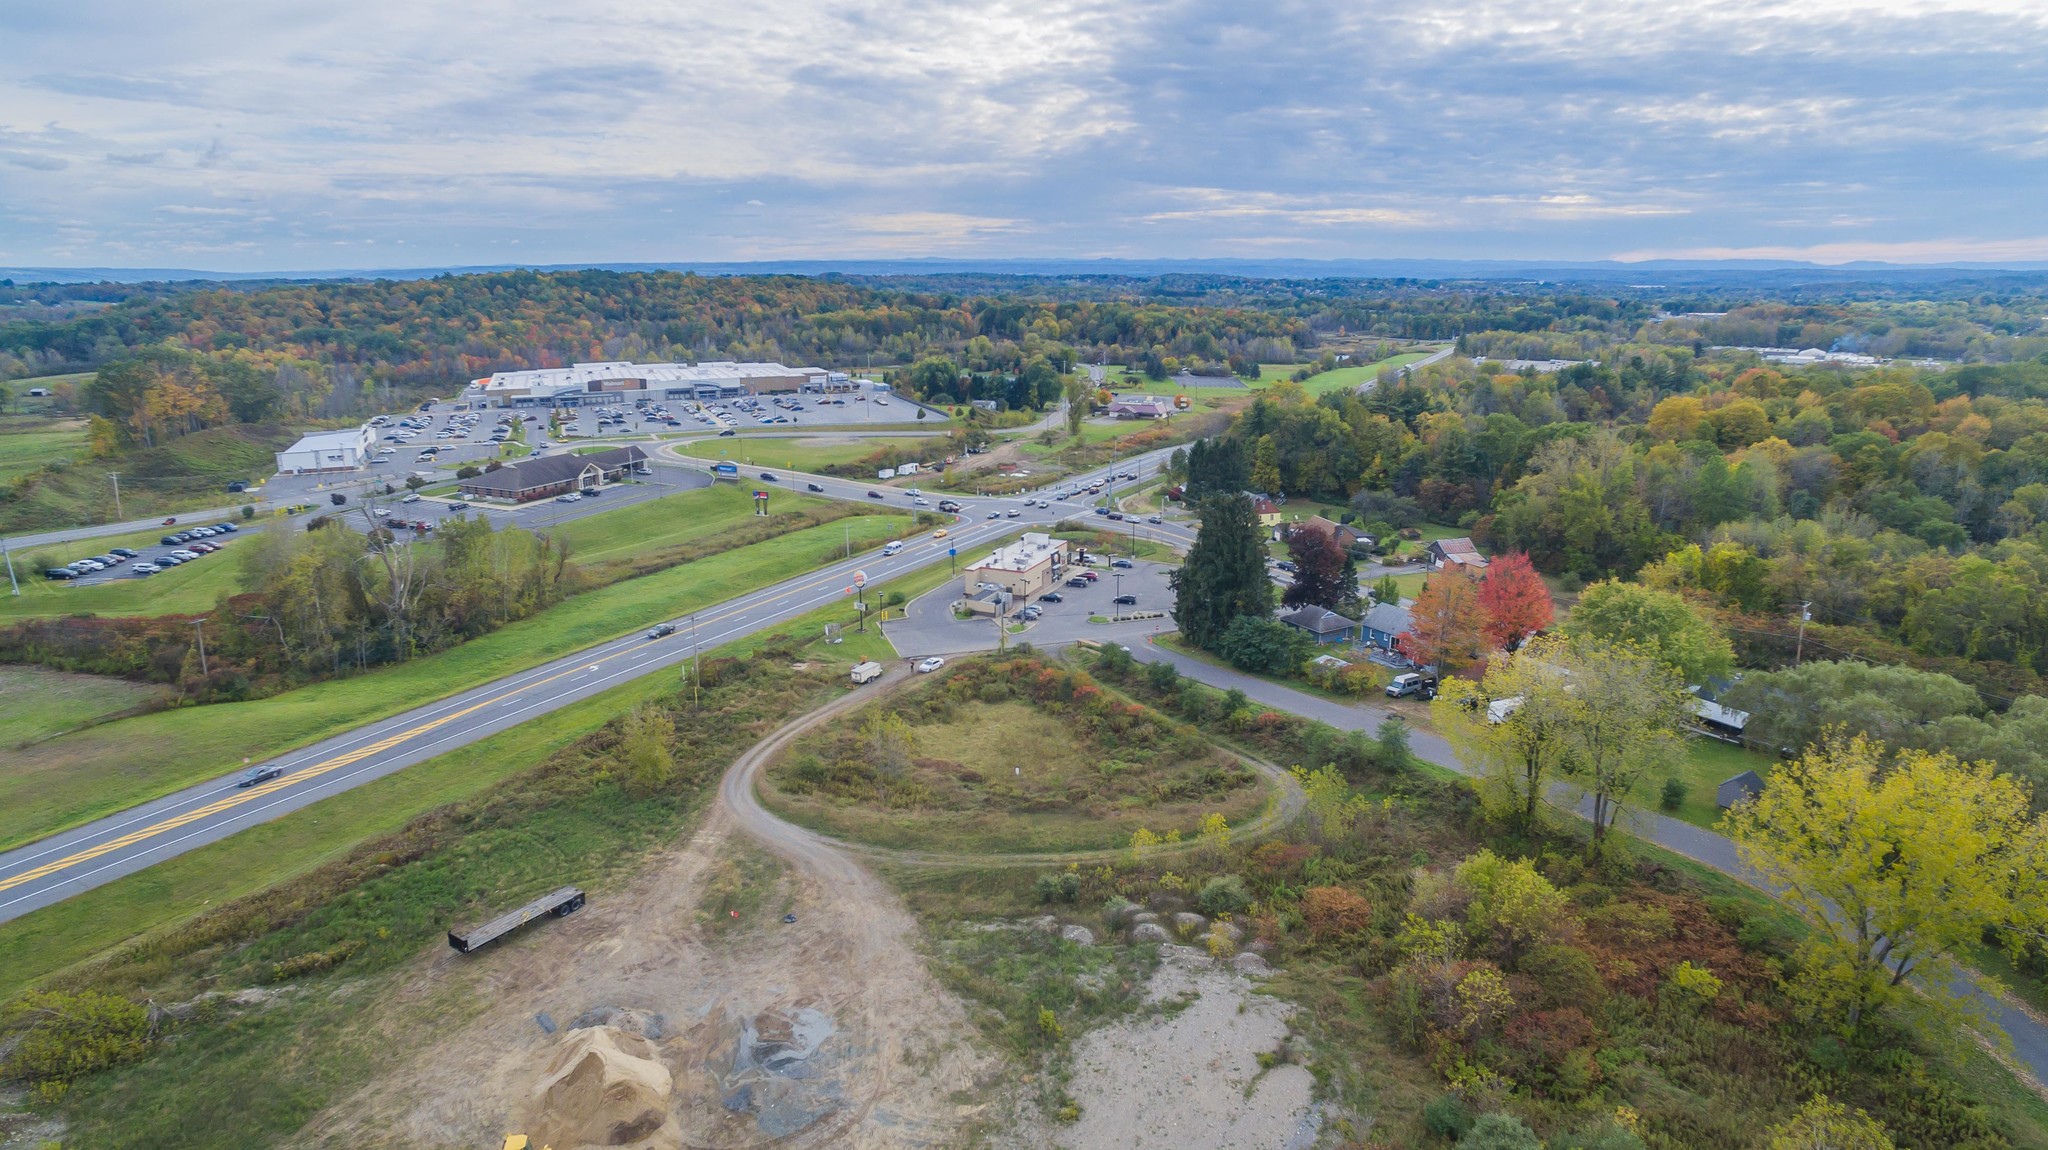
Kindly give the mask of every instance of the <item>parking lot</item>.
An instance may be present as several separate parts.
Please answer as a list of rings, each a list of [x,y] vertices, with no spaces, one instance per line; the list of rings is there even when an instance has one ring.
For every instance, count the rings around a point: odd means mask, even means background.
[[[1076,567],[1072,570],[1093,570],[1098,577],[1079,586],[1060,585],[1052,590],[1060,599],[1014,605],[1008,622],[1018,622],[1026,606],[1036,608],[1037,617],[1007,637],[1010,643],[1028,642],[1050,647],[1085,639],[1128,643],[1174,628],[1170,616],[1095,624],[1090,618],[1137,612],[1171,612],[1174,599],[1166,577],[1176,566],[1145,560],[1128,560],[1130,568],[1112,568],[1110,558],[1101,555],[1091,568]],[[884,624],[884,633],[905,657],[987,650],[996,646],[996,626],[987,615],[957,620],[950,605],[962,597],[962,583],[956,578],[907,605],[906,617]],[[1112,603],[1119,594],[1134,600],[1122,605]]]
[[[917,420],[919,406],[899,396],[863,391],[832,394],[757,395],[702,403],[689,400],[620,401],[617,405],[574,408],[574,419],[563,424],[564,435],[579,437],[687,431],[714,433],[753,431],[769,428],[781,430],[852,427],[913,421],[936,428],[949,420],[942,410],[927,407],[924,420]]]
[[[247,532],[238,525],[223,520],[166,526],[158,543],[141,547],[94,550],[84,541],[76,545],[77,558],[69,561],[79,573],[61,582],[76,586],[90,586],[118,579],[141,577],[187,562],[225,562],[225,550],[240,536]],[[87,563],[100,565],[100,570],[87,569]],[[34,574],[48,579],[48,571],[38,571]]]

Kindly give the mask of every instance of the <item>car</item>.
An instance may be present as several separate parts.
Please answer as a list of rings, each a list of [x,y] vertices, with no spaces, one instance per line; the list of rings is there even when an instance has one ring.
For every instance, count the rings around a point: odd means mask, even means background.
[[[223,522],[212,526],[216,531],[228,533],[232,534],[238,532],[239,528],[231,523]]]
[[[419,502],[422,497],[416,492],[410,492],[401,499],[401,503],[409,504]]]
[[[1086,589],[1090,584],[1090,580],[1080,576],[1076,576],[1066,580],[1065,585],[1071,588],[1082,589]]]
[[[603,494],[602,488],[593,487],[582,490],[581,494],[587,497],[594,498],[598,497]]]
[[[885,498],[882,494],[876,491],[871,490],[866,493],[867,498],[879,500]]]
[[[1042,616],[1042,609],[1035,605],[1031,605],[1024,608],[1019,614],[1020,619],[1027,621],[1034,621],[1038,619]]]
[[[677,629],[673,623],[661,623],[650,629],[644,637],[648,640],[656,640],[674,634]]]
[[[202,554],[208,554],[213,552],[219,550],[219,546],[215,544],[200,541],[196,541],[187,545],[187,549]]]
[[[900,540],[888,542],[882,550],[882,556],[887,557],[892,556],[902,551],[904,547],[904,543]]]
[[[1106,507],[1097,507],[1093,509],[1093,513],[1097,515],[1106,516],[1110,514],[1110,510]]]
[[[823,486],[814,482],[806,483],[806,489],[811,492],[823,493],[825,489]]]
[[[930,501],[922,497],[913,497],[913,504],[916,506],[930,506]]]
[[[1274,565],[1277,569],[1289,572],[1294,572],[1298,570],[1297,564],[1291,560],[1279,560]]]
[[[1113,521],[1122,521],[1125,517],[1122,512],[1109,511],[1106,516]]]
[[[162,568],[152,562],[140,562],[130,568],[130,573],[135,576],[147,576],[161,572]]]
[[[1127,594],[1114,597],[1111,602],[1115,605],[1121,605],[1134,606],[1137,602],[1136,596]]]
[[[1085,582],[1091,584],[1097,581],[1100,577],[1098,573],[1092,570],[1084,570],[1078,573],[1076,577],[1081,579]]]
[[[117,556],[110,554],[103,554],[90,557],[94,561],[107,567],[111,567],[127,561],[127,556]]]
[[[240,776],[236,784],[237,788],[247,788],[263,782],[281,777],[283,773],[282,768],[271,763],[251,768]]]
[[[97,572],[105,569],[105,565],[89,559],[82,559],[66,565],[66,566],[82,575]]]
[[[138,556],[138,552],[124,547],[116,547],[108,549],[110,554],[121,557],[125,559],[133,559]]]
[[[1395,676],[1385,689],[1385,695],[1390,698],[1417,696],[1426,701],[1433,700],[1437,692],[1437,681],[1434,677],[1419,673],[1411,672]]]
[[[731,437],[736,436],[736,430],[730,427],[728,427],[718,432],[718,437]]]
[[[1016,508],[1011,508],[1006,511],[1005,514],[1007,518],[1013,518],[1020,517],[1021,513],[1021,510]]]
[[[196,538],[210,538],[216,533],[212,528],[206,527],[196,527],[191,530],[190,535]]]
[[[1131,560],[1124,558],[1116,558],[1111,561],[1112,568],[1127,569],[1131,569],[1135,566]]]
[[[45,569],[44,577],[49,580],[61,581],[74,579],[78,577],[78,572],[65,567]]]
[[[1163,518],[1158,515],[1151,515],[1146,518],[1146,522],[1150,524],[1159,524],[1163,523]]]
[[[770,472],[764,471],[759,473],[759,478],[768,482],[779,482],[778,477]]]
[[[562,503],[572,503],[582,500],[582,495],[577,492],[568,492],[556,497],[554,501]]]
[[[915,668],[918,673],[932,673],[944,666],[945,661],[942,657],[933,656],[920,661]]]
[[[1048,591],[1038,596],[1038,601],[1042,603],[1056,603],[1063,602],[1063,595],[1057,591]]]
[[[166,554],[151,560],[161,568],[179,566],[185,561],[172,554]]]
[[[1003,514],[1001,510],[993,510],[988,512],[986,518],[992,520],[1003,518]]]
[[[948,535],[948,530],[944,528],[937,529],[933,535],[934,539],[945,539]]]
[[[172,556],[181,560],[188,561],[192,561],[202,556],[200,552],[187,549],[181,549],[171,552]]]

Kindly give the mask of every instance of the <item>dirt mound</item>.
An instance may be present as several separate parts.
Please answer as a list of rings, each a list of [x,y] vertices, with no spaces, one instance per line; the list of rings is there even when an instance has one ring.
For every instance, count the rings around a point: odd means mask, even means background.
[[[682,1142],[668,1111],[674,1083],[653,1042],[641,1036],[603,1025],[569,1031],[536,1089],[530,1126],[537,1143],[556,1147],[615,1146],[680,1147]]]

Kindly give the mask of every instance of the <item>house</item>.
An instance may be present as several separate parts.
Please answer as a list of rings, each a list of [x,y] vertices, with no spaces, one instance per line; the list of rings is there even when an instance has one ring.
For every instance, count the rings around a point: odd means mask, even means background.
[[[466,496],[522,503],[597,488],[604,483],[620,481],[630,472],[645,473],[648,455],[636,445],[583,455],[569,453],[527,460],[460,482],[459,491]]]
[[[1745,771],[1724,781],[1717,787],[1716,798],[1717,806],[1725,811],[1745,799],[1754,797],[1762,793],[1765,783],[1755,771]]]
[[[1355,636],[1358,623],[1323,607],[1309,605],[1280,616],[1279,621],[1306,633],[1318,644],[1350,642]]]
[[[1333,521],[1319,515],[1291,524],[1292,529],[1313,531],[1334,538],[1339,546],[1347,551],[1358,545],[1373,546],[1374,539],[1350,526]]]
[[[1741,738],[1751,717],[1748,712],[1725,705],[1719,700],[1733,684],[1730,680],[1710,679],[1708,683],[1688,688],[1695,696],[1694,713],[1709,733],[1725,738]]]
[[[1378,603],[1365,612],[1361,627],[1361,642],[1391,650],[1397,637],[1414,629],[1410,609],[1413,600],[1402,600],[1397,603]]]
[[[1261,526],[1271,529],[1282,523],[1282,513],[1278,505],[1271,499],[1264,496],[1252,496],[1255,513]]]
[[[1481,572],[1487,567],[1488,561],[1467,536],[1437,540],[1429,543],[1425,550],[1424,561],[1429,570],[1435,571],[1453,568],[1470,572]]]

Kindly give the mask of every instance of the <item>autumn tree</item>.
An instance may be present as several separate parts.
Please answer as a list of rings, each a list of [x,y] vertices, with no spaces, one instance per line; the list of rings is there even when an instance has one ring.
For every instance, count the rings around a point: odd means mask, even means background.
[[[1282,601],[1288,607],[1312,605],[1347,614],[1355,612],[1358,598],[1356,565],[1346,549],[1339,545],[1334,532],[1297,524],[1287,529],[1286,542],[1290,558],[1296,566],[1292,584],[1283,590]]]
[[[1646,777],[1671,772],[1685,756],[1683,727],[1693,699],[1671,667],[1632,647],[1579,639],[1556,649],[1551,660],[1568,683],[1569,708],[1565,730],[1564,774],[1578,783],[1590,797],[1593,831],[1588,853],[1595,858],[1605,849],[1607,835],[1622,804]]]
[[[1530,636],[1550,626],[1554,618],[1554,607],[1549,591],[1524,552],[1508,552],[1491,559],[1479,586],[1478,603],[1485,615],[1484,634],[1490,647],[1510,650]]]
[[[1723,824],[1743,859],[1810,927],[1800,952],[1795,990],[1806,1007],[1852,1036],[1876,1014],[1906,997],[1908,979],[1953,1017],[1966,1013],[1956,990],[1960,955],[1994,929],[2015,940],[2035,935],[2048,917],[2042,897],[2048,890],[2048,820],[2031,812],[2028,787],[1985,763],[1963,763],[1947,753],[1889,749],[1868,738],[1836,736],[1775,770],[1763,793],[1732,808]]]
[[[1547,782],[1561,772],[1572,748],[1566,729],[1576,709],[1560,659],[1565,640],[1552,635],[1534,639],[1514,656],[1493,660],[1480,683],[1455,678],[1444,682],[1431,708],[1433,721],[1461,760],[1481,769],[1477,788],[1484,807],[1528,836],[1539,832],[1539,806]]]
[[[1477,658],[1485,646],[1486,618],[1479,602],[1478,583],[1462,573],[1445,571],[1428,580],[1409,612],[1413,629],[1399,639],[1405,654],[1417,664],[1445,669],[1466,664]]]
[[[1372,907],[1366,898],[1344,887],[1324,886],[1307,888],[1300,903],[1303,920],[1313,940],[1320,942],[1361,934],[1371,927]]]
[[[1569,636],[1612,645],[1625,644],[1655,659],[1692,685],[1728,675],[1733,665],[1733,650],[1726,636],[1696,608],[1677,593],[1611,580],[1587,587],[1563,626]]]
[[[868,762],[878,775],[889,778],[900,775],[909,765],[917,747],[917,737],[907,720],[895,712],[879,709],[872,713],[859,729],[859,738]]]
[[[1882,1124],[1860,1109],[1853,1110],[1823,1094],[1810,1099],[1789,1119],[1769,1130],[1766,1150],[1894,1150],[1894,1144]]]
[[[621,777],[630,791],[639,796],[652,795],[674,778],[675,764],[672,748],[674,726],[667,710],[650,703],[635,708],[626,717],[617,754]]]
[[[1242,616],[1265,618],[1272,610],[1272,585],[1265,572],[1265,555],[1257,518],[1249,499],[1240,494],[1206,498],[1200,505],[1201,526],[1182,566],[1171,573],[1170,584],[1176,596],[1173,617],[1184,639],[1200,648],[1214,649],[1233,621]]]

